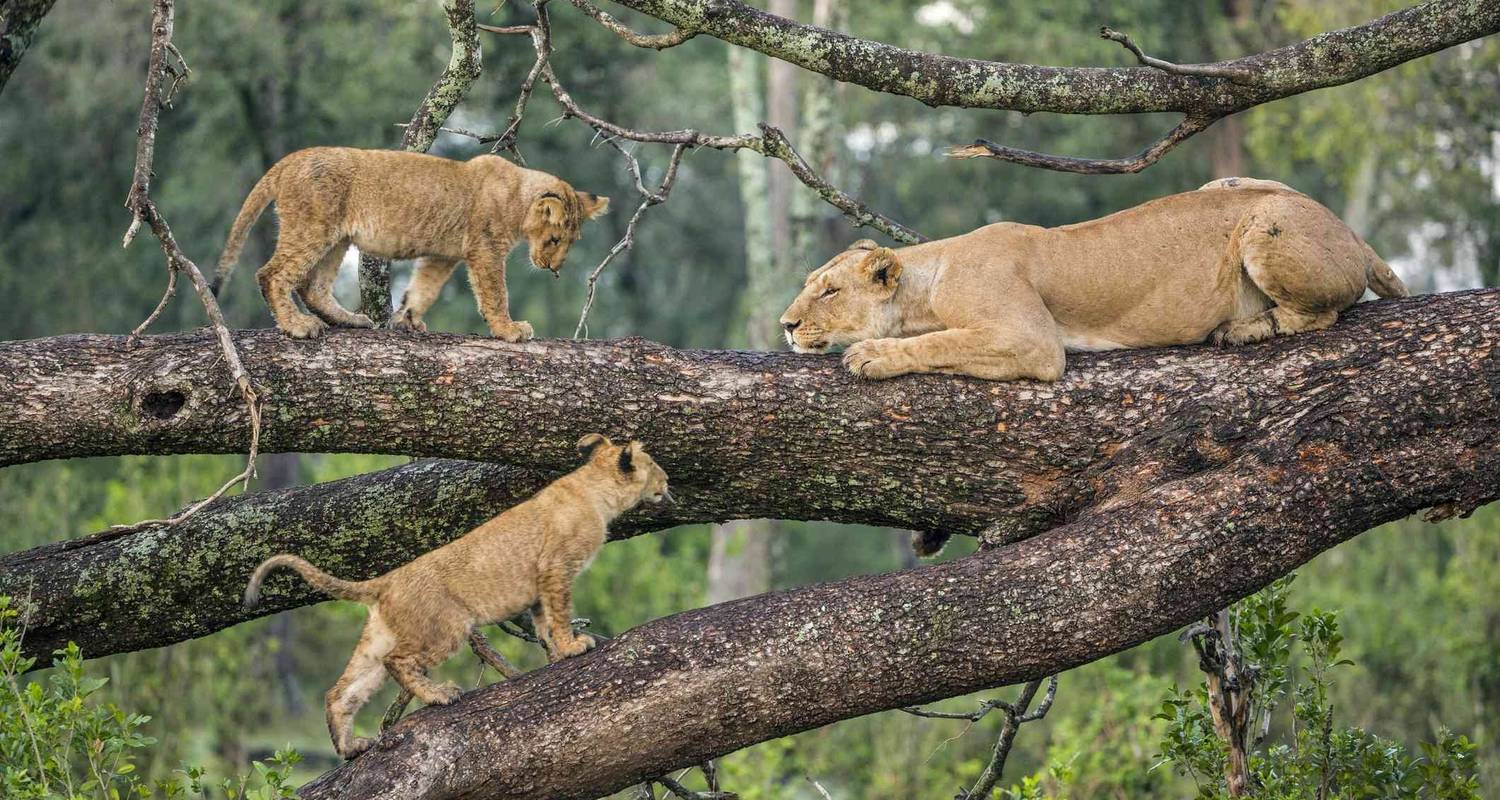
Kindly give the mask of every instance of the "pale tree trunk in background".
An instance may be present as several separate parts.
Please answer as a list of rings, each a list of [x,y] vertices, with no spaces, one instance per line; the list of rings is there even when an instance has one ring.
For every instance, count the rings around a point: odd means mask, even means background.
[[[1212,173],[1214,178],[1246,176],[1246,161],[1244,144],[1245,130],[1242,115],[1233,115],[1219,122],[1207,132],[1210,143],[1210,160]],[[1246,47],[1252,39],[1264,38],[1261,32],[1255,29],[1252,0],[1224,0],[1222,10],[1229,27],[1229,46],[1219,49],[1235,51],[1216,53],[1223,58],[1234,58],[1248,51]]]
[[[785,283],[782,276],[792,258],[792,225],[790,206],[796,194],[791,185],[792,176],[784,170],[769,171],[767,159],[743,150],[736,157],[744,215],[746,282],[743,302],[746,315],[746,344],[755,350],[777,349],[780,339],[776,321],[780,308],[771,311]],[[739,520],[713,526],[707,576],[706,603],[713,604],[762,593],[770,589],[772,541],[778,525],[772,520]],[[728,57],[735,129],[752,132],[761,120],[781,128],[790,136],[795,136],[795,67],[772,60],[765,82],[761,77],[763,57],[740,48],[730,48]],[[770,11],[783,14],[795,11],[795,0],[775,0]]]
[[[299,714],[305,705],[300,685],[296,675],[294,652],[295,625],[292,614],[279,614],[272,620],[268,635],[279,643],[274,652],[273,664],[274,676],[284,709],[289,714]],[[297,453],[275,453],[262,456],[257,469],[259,478],[256,482],[256,490],[263,491],[293,488],[303,484],[301,477],[301,455]]]

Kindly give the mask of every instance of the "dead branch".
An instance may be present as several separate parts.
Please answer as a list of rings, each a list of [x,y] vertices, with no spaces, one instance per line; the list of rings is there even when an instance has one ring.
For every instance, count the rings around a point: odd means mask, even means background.
[[[1223,78],[1239,84],[1249,84],[1253,79],[1254,74],[1250,69],[1223,64],[1205,64],[1183,65],[1148,56],[1133,41],[1128,35],[1113,30],[1106,26],[1101,28],[1100,35],[1102,39],[1118,42],[1138,58],[1141,64],[1174,74]]]
[[[1001,776],[1015,737],[1021,725],[1044,718],[1055,700],[1059,678],[1054,674],[1048,681],[1048,689],[1042,701],[1034,709],[1030,707],[1041,684],[1041,680],[1032,680],[1023,687],[1016,701],[1012,703],[996,699],[982,701],[979,708],[972,712],[948,712],[932,711],[914,707],[904,707],[899,710],[912,715],[925,718],[965,720],[973,724],[997,709],[1006,717],[989,760],[971,788],[958,791],[957,800],[981,800],[988,797]]]
[[[260,436],[261,408],[259,393],[245,369],[216,299],[198,266],[182,251],[149,195],[155,146],[161,109],[169,104],[179,85],[190,73],[181,54],[172,43],[174,20],[174,0],[153,0],[152,40],[142,105],[137,128],[138,138],[132,184],[125,204],[132,214],[132,220],[123,239],[123,246],[128,247],[143,224],[149,227],[158,240],[167,260],[168,282],[162,298],[152,312],[130,335],[133,341],[158,317],[165,306],[175,296],[177,273],[186,272],[198,295],[217,339],[223,359],[246,407],[250,433],[247,461],[244,470],[227,481],[208,497],[166,520],[147,520],[122,529],[133,530],[157,524],[174,525],[186,519],[223,495],[236,484],[247,486],[255,471]],[[163,93],[162,84],[169,74],[173,77],[172,85]],[[175,55],[179,62],[175,66],[169,62],[168,55]]]
[[[637,47],[660,51],[683,43],[695,37],[697,32],[677,27],[671,32],[661,34],[641,34],[631,29],[609,14],[599,9],[586,0],[570,0],[574,6],[594,19],[601,25],[615,34],[628,43]]]
[[[1188,117],[1171,130],[1168,134],[1133,157],[1116,159],[1092,159],[1053,155],[1004,146],[984,139],[976,140],[975,144],[949,149],[948,156],[959,159],[990,158],[1026,166],[1065,172],[1087,174],[1129,174],[1137,173],[1156,163],[1163,155],[1192,136],[1204,130],[1220,117],[1210,118]]]

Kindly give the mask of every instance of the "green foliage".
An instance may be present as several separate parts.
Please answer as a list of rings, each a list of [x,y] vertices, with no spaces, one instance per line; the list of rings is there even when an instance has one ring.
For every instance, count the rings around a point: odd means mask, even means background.
[[[1232,612],[1232,628],[1237,631],[1247,671],[1261,681],[1252,692],[1259,724],[1252,733],[1255,739],[1250,765],[1256,784],[1255,796],[1267,800],[1313,800],[1317,798],[1431,798],[1435,800],[1479,800],[1473,742],[1443,729],[1435,742],[1421,744],[1421,756],[1411,756],[1401,744],[1354,727],[1335,729],[1335,710],[1330,700],[1336,669],[1354,664],[1341,656],[1343,644],[1337,613],[1314,609],[1301,616],[1286,609],[1286,594],[1293,579],[1290,575],[1237,605]],[[1192,779],[1202,800],[1229,797],[1223,783],[1228,747],[1214,732],[1205,682],[1188,691],[1172,688],[1155,717],[1168,725],[1162,739],[1160,761]],[[1266,739],[1269,722],[1287,685],[1296,682],[1287,730],[1274,739]]]
[[[26,678],[26,673],[35,666],[35,659],[22,657],[20,614],[9,596],[0,596],[0,705],[0,795],[11,800],[52,800],[146,798],[224,797],[228,800],[282,800],[296,796],[290,779],[292,768],[301,758],[294,749],[279,750],[265,762],[253,762],[254,773],[211,783],[199,767],[185,767],[170,778],[149,782],[138,774],[136,756],[158,742],[141,731],[151,717],[126,712],[96,696],[109,680],[84,674],[82,653],[74,642],[58,652],[45,681]]]

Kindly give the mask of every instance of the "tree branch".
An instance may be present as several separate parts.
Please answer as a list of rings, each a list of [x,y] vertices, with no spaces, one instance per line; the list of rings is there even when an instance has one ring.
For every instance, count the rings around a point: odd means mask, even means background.
[[[1269,408],[1255,434],[1222,443],[1236,451],[1229,460],[1121,494],[1043,535],[944,564],[763,595],[659,619],[627,632],[586,655],[469,693],[452,706],[423,709],[392,728],[375,749],[302,788],[303,798],[594,797],[772,738],[877,711],[1041,678],[1156,637],[1232,603],[1339,541],[1452,495],[1492,498],[1500,493],[1500,374],[1491,352],[1498,332],[1492,318],[1468,318],[1431,341],[1452,336],[1440,352],[1424,351],[1419,325],[1408,325],[1400,342],[1374,342],[1351,361],[1324,351],[1328,383],[1296,370],[1275,388],[1294,396]],[[1363,380],[1402,350],[1415,359],[1404,386],[1384,387]],[[1487,343],[1474,351],[1457,343],[1461,329],[1488,326]],[[1215,385],[1208,396],[1216,403],[1232,402],[1233,388]],[[1475,369],[1484,377],[1464,380],[1461,371]],[[733,709],[732,713],[704,714],[703,708]],[[1441,391],[1441,403],[1421,395]]]
[[[1406,448],[1403,464],[1370,457],[1356,494],[1393,492],[1402,513],[1430,505],[1465,513],[1492,495],[1496,474],[1464,484],[1494,453],[1479,453],[1500,431],[1500,291],[1488,290],[1367,304],[1350,310],[1333,329],[1238,349],[1195,347],[1074,356],[1060,384],[998,383],[928,376],[865,384],[848,377],[832,356],[678,351],[642,342],[538,341],[516,345],[470,337],[339,332],[316,342],[291,341],[273,331],[241,333],[238,340],[272,392],[263,440],[271,450],[408,452],[499,459],[526,467],[428,461],[326,485],[222,500],[175,529],[154,528],[51,545],[0,559],[0,593],[38,598],[29,646],[45,650],[73,638],[91,657],[182,641],[252,618],[237,606],[243,577],[272,552],[295,551],[350,579],[376,575],[462,533],[576,465],[570,443],[592,429],[643,438],[671,475],[679,504],[630,514],[615,527],[617,538],[685,523],[744,518],[824,519],[983,536],[989,546],[1015,541],[1085,517],[1136,506],[1147,491],[1252,463],[1262,465],[1260,492],[1296,504],[1304,495],[1284,482],[1368,447]],[[129,348],[122,337],[72,336],[0,345],[0,464],[89,455],[232,450],[241,409],[215,386],[215,347],[203,334],[148,338]],[[317,601],[305,587],[278,590],[273,580],[262,614]],[[1434,455],[1420,449],[1435,436],[1452,436],[1458,449]],[[1217,521],[1240,524],[1241,512],[1229,511]]]
[[[1217,118],[1188,117],[1171,130],[1168,134],[1133,157],[1117,159],[1090,159],[1052,155],[1005,146],[983,139],[976,140],[975,144],[950,149],[948,155],[954,158],[964,159],[985,157],[1026,166],[1065,172],[1087,174],[1130,174],[1137,173],[1154,164],[1167,152],[1197,133],[1207,128]]]
[[[586,0],[570,0],[573,5],[628,43],[634,46],[648,49],[661,50],[676,46],[695,37],[697,32],[680,28],[664,34],[641,34],[631,29],[609,14],[601,10]]]
[[[0,91],[1,93],[34,39],[35,32],[42,20],[55,4],[56,0],[0,0]]]

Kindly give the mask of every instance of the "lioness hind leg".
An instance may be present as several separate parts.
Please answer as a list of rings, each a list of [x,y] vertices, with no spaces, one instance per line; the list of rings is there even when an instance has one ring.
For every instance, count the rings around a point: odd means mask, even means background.
[[[1242,344],[1265,340],[1271,337],[1327,328],[1335,322],[1339,312],[1355,303],[1366,289],[1367,256],[1363,244],[1333,213],[1311,199],[1298,195],[1277,195],[1262,201],[1249,213],[1237,232],[1245,275],[1275,306],[1252,316],[1223,323],[1210,337],[1218,344]]]
[[[349,311],[340,304],[331,292],[349,245],[348,240],[343,240],[331,248],[319,261],[306,278],[301,288],[302,298],[309,310],[329,324],[353,327],[374,328],[374,324],[367,316]]]

